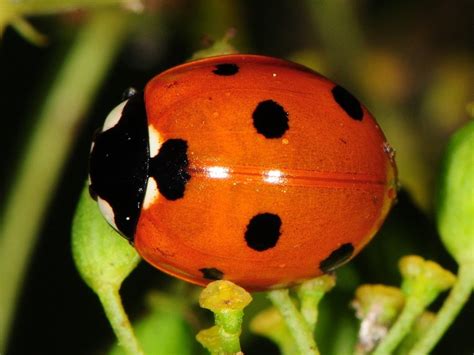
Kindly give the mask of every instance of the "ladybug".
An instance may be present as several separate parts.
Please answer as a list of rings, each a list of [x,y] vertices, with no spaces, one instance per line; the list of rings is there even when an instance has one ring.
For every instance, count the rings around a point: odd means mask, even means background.
[[[111,111],[90,150],[90,189],[107,221],[132,244],[143,258],[158,269],[195,284],[204,285],[212,280],[223,279],[232,281],[252,292],[289,286],[334,270],[355,256],[369,241],[380,227],[396,197],[396,168],[392,151],[375,119],[359,101],[345,89],[306,67],[285,60],[264,56],[235,54],[196,60],[167,70],[148,81],[144,93],[131,92],[128,98]]]

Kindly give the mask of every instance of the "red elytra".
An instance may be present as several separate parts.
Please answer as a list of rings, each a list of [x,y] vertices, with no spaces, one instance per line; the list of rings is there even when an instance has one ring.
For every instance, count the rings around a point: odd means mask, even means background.
[[[300,65],[276,58],[252,55],[227,55],[194,61],[170,69],[156,76],[147,84],[144,95],[149,138],[150,162],[146,193],[134,234],[134,246],[143,258],[162,271],[201,286],[215,279],[227,279],[251,291],[288,286],[333,270],[355,256],[370,240],[380,227],[396,197],[396,168],[391,151],[380,128],[371,114],[346,90],[317,73]]]

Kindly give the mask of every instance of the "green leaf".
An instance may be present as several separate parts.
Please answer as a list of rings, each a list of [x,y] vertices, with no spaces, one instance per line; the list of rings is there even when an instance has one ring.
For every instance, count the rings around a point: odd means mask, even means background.
[[[470,121],[467,125],[454,134],[449,143],[446,151],[438,187],[437,210],[437,217],[438,227],[442,241],[447,249],[460,265],[464,262],[474,262],[474,121]]]
[[[74,260],[77,268],[85,282],[98,294],[103,287],[113,286],[113,288],[118,290],[122,282],[137,265],[140,260],[140,257],[134,248],[114,230],[109,226],[101,214],[97,204],[89,195],[88,189],[86,186],[81,195],[76,211],[73,223],[72,232],[72,248]]]
[[[119,343],[127,354],[140,355],[144,354],[135,336],[129,320],[123,306],[119,292],[120,287],[123,281],[137,265],[140,260],[140,256],[128,243],[125,239],[121,237],[109,226],[100,212],[97,204],[89,195],[88,187],[84,186],[76,211],[72,228],[72,251],[76,266],[84,281],[94,290],[102,304],[105,313],[117,337]]]

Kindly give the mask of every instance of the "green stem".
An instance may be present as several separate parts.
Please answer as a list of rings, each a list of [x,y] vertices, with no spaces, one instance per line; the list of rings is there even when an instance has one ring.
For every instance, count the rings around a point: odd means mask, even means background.
[[[219,328],[219,332],[221,343],[222,348],[226,351],[232,353],[237,353],[241,351],[240,342],[241,327],[244,314],[242,310],[229,310],[225,311],[216,312],[215,317],[215,323]]]
[[[103,286],[98,293],[99,298],[109,321],[118,340],[120,346],[122,346],[126,353],[132,355],[143,355],[144,353],[135,336],[133,329],[125,311],[118,290],[112,286]]]
[[[16,1],[6,0],[5,7],[9,12],[18,16],[44,15],[81,9],[95,9],[99,7],[123,5],[125,7],[133,9],[138,9],[142,6],[140,0],[30,0]],[[1,3],[5,0],[0,0]]]
[[[211,310],[215,316],[215,326],[201,331],[196,336],[197,340],[213,354],[235,354],[241,352],[239,339],[241,332],[242,319],[244,314],[243,309],[251,302],[252,298],[250,294],[242,288],[229,281],[221,280],[210,282],[202,291],[199,300],[200,307]]]
[[[47,37],[42,34],[33,27],[27,20],[22,17],[16,17],[10,21],[12,26],[20,35],[29,40],[33,43],[37,45],[44,45],[48,43]]]
[[[324,295],[332,289],[335,285],[335,277],[332,275],[324,275],[304,282],[296,288],[296,290],[300,303],[300,311],[303,317],[306,321],[312,333],[314,333],[316,326],[318,315],[318,310],[319,304]]]
[[[430,352],[446,331],[469,298],[474,286],[474,275],[473,271],[474,263],[470,262],[466,263],[460,264],[457,280],[445,302],[437,314],[434,322],[418,343],[416,343],[409,353],[411,355],[417,355],[428,354]]]
[[[373,353],[373,355],[384,355],[393,353],[393,352],[410,330],[414,322],[417,318],[424,310],[426,306],[426,302],[420,302],[416,294],[407,298],[405,306],[399,317],[386,336],[377,347]]]
[[[130,18],[123,13],[111,11],[96,13],[81,31],[74,45],[60,68],[50,90],[45,96],[46,100],[36,119],[36,126],[32,130],[32,134],[24,151],[19,159],[20,165],[0,220],[0,269],[2,290],[0,299],[0,354],[5,352],[8,332],[22,280],[44,216],[63,166],[75,139],[81,122],[87,114],[87,110],[94,98],[124,40]]]
[[[289,330],[293,337],[301,354],[310,355],[319,355],[319,351],[312,334],[311,330],[302,315],[298,311],[290,297],[288,289],[283,289],[281,290],[273,290],[268,292],[268,296],[274,305],[279,311],[283,317]]]

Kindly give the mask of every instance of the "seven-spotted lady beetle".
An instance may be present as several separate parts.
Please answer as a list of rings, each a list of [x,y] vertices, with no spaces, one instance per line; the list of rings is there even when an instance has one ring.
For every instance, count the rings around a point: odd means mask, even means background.
[[[90,160],[90,189],[107,221],[134,245],[144,259],[165,272],[201,286],[216,278],[230,280],[249,290],[260,290],[288,286],[333,270],[356,255],[379,229],[396,196],[396,167],[386,139],[372,115],[345,89],[306,67],[283,60],[264,56],[238,54],[208,58],[187,63],[170,69],[156,76],[147,84],[144,93],[131,92],[129,98],[112,110],[93,144]]]

